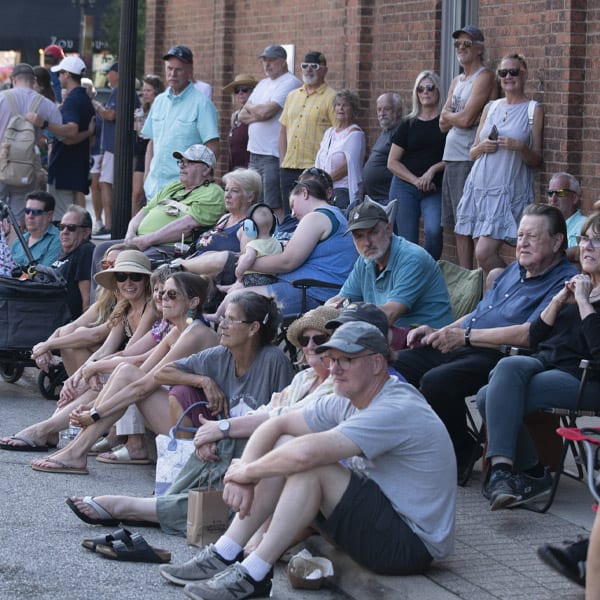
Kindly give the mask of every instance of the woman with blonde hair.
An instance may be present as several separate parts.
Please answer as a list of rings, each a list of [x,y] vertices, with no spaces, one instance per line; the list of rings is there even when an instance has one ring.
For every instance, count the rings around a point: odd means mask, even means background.
[[[425,248],[436,261],[442,254],[443,234],[441,222],[442,183],[444,164],[442,160],[445,144],[446,134],[441,132],[439,126],[439,119],[444,100],[442,94],[438,75],[426,69],[417,75],[412,94],[412,111],[401,123],[393,136],[387,167],[393,174],[389,195],[389,200],[398,199],[398,207],[396,219],[396,230],[399,235],[414,243],[419,242],[419,219],[423,217],[425,236]]]

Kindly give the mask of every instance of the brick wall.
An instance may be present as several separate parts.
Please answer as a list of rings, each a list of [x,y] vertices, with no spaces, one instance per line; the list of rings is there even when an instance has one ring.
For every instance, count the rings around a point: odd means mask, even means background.
[[[416,74],[427,67],[440,71],[441,0],[328,0],[318,3],[302,3],[289,0],[222,0],[218,2],[191,0],[148,0],[146,70],[163,73],[162,54],[174,42],[189,45],[195,53],[195,75],[213,85],[213,98],[221,116],[221,140],[226,139],[232,106],[230,97],[221,93],[221,88],[238,72],[250,72],[260,79],[263,75],[257,55],[269,43],[294,44],[296,48],[296,68],[307,50],[316,49],[327,54],[329,70],[328,81],[335,88],[349,87],[359,92],[361,99],[360,123],[365,129],[370,144],[379,135],[374,104],[382,91],[399,91],[407,113],[410,108],[410,96]],[[536,195],[542,199],[551,172],[567,170],[581,178],[586,209],[600,196],[600,104],[600,5],[582,0],[480,0],[479,25],[484,32],[490,63],[493,67],[504,54],[517,51],[525,55],[529,69],[528,94],[545,105],[544,163],[536,179]],[[445,247],[445,254],[452,258],[451,235]],[[225,146],[222,142],[221,168],[225,163]],[[513,255],[513,249],[507,249],[506,257]]]

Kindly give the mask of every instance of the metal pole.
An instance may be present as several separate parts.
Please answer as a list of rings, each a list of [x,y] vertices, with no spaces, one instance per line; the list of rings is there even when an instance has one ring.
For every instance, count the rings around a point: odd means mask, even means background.
[[[135,90],[137,26],[137,12],[138,4],[137,0],[121,0],[121,16],[119,62],[119,80],[117,102],[113,196],[113,210],[112,239],[124,238],[131,215],[132,181],[133,165],[134,139],[133,119]]]

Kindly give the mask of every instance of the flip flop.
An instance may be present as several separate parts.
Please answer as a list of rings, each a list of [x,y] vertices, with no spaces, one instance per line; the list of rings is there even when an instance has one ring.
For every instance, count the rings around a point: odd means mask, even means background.
[[[95,552],[97,545],[111,546],[117,540],[121,540],[127,544],[132,532],[123,528],[113,531],[112,533],[94,538],[87,538],[83,539],[81,545],[85,548],[93,552]]]
[[[22,436],[13,435],[9,439],[23,442],[26,445],[14,445],[3,442],[0,442],[0,449],[4,450],[20,452],[47,452],[51,450],[56,449],[56,445],[38,445],[29,438]]]
[[[100,554],[106,558],[113,560],[133,562],[160,563],[167,563],[171,561],[171,552],[166,550],[150,546],[142,536],[138,533],[133,533],[129,538],[128,543],[118,540],[114,541],[111,546],[101,545],[96,545],[96,553]]]
[[[91,525],[114,526],[119,525],[119,520],[114,518],[110,513],[97,503],[94,500],[91,496],[87,496],[82,499],[85,504],[86,504],[95,510],[99,516],[99,518],[90,517],[81,511],[70,497],[66,499],[66,503],[79,519]]]
[[[149,458],[137,459],[132,459],[126,446],[122,446],[121,448],[109,452],[116,458],[110,458],[107,456],[100,455],[96,457],[96,461],[104,463],[115,464],[128,464],[145,465],[152,464],[153,461]]]
[[[46,461],[57,465],[57,467],[53,467],[31,464],[32,469],[38,471],[50,473],[58,473],[69,474],[86,475],[90,473],[87,468],[72,467],[58,460],[51,457],[47,457]]]

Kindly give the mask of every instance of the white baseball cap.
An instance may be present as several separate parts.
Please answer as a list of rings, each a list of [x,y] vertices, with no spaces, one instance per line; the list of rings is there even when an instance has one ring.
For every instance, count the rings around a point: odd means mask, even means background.
[[[78,75],[82,75],[86,69],[86,66],[84,62],[81,58],[73,56],[69,56],[61,60],[62,61],[57,65],[50,68],[52,72],[66,71],[73,74]]]

